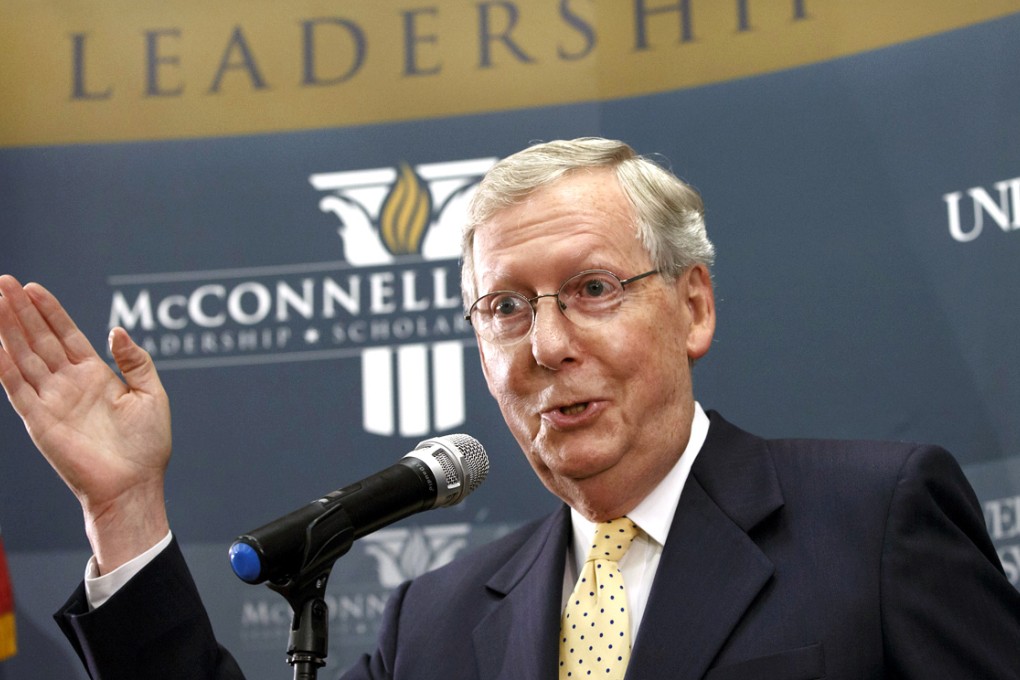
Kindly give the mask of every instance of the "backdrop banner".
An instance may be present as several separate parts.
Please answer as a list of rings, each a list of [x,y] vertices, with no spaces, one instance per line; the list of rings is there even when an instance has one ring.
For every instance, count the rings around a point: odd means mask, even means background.
[[[536,480],[486,389],[472,332],[463,320],[459,284],[459,231],[473,187],[493,162],[538,140],[597,135],[620,139],[657,158],[702,192],[718,259],[714,272],[719,321],[713,348],[695,369],[695,394],[703,406],[760,435],[912,440],[942,444],[958,457],[978,494],[1008,578],[1020,588],[1020,304],[1020,1],[822,1],[509,0],[457,1],[139,3],[126,0],[10,0],[0,3],[0,96],[0,272],[43,283],[59,297],[98,349],[113,325],[122,325],[153,354],[172,401],[175,449],[168,476],[168,510],[220,637],[252,680],[284,677],[290,611],[281,596],[232,575],[226,550],[236,536],[393,463],[430,435],[464,431],[483,442],[492,463],[488,482],[459,506],[410,518],[360,540],[337,564],[330,582],[330,678],[372,646],[391,589],[556,507],[556,501]],[[2,664],[7,678],[87,677],[50,617],[81,579],[89,554],[79,507],[31,442],[12,408],[0,408],[0,518],[17,604],[18,654]]]

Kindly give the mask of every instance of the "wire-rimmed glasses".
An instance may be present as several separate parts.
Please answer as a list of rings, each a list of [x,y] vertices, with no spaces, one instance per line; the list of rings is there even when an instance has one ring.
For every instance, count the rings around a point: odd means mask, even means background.
[[[540,294],[530,298],[516,291],[504,290],[490,292],[478,298],[471,306],[465,318],[473,327],[481,338],[491,343],[504,346],[516,344],[529,335],[535,322],[538,300],[548,297],[555,298],[559,309],[571,322],[581,327],[593,327],[606,321],[618,311],[624,297],[625,287],[629,284],[659,272],[657,268],[623,280],[610,271],[598,269],[581,271],[567,279],[555,293]]]

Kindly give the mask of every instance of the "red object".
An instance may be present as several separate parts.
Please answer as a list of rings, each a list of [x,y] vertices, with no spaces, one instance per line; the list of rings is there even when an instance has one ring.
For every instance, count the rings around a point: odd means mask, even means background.
[[[14,616],[14,604],[13,595],[9,572],[3,546],[2,536],[0,536],[0,661],[14,655],[16,651],[16,640]]]

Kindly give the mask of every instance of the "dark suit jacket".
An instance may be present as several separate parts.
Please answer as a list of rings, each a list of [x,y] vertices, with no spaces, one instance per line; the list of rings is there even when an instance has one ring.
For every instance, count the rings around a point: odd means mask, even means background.
[[[712,412],[709,435],[683,491],[634,646],[627,679],[783,680],[901,678],[1020,679],[1020,594],[1005,577],[984,526],[981,508],[955,461],[942,449],[904,444],[761,439],[740,431]],[[563,571],[571,531],[566,507],[466,557],[399,587],[389,604],[377,650],[345,674],[345,680],[373,678],[548,680],[555,677]],[[216,645],[176,544],[98,611],[83,615],[80,591],[57,618],[96,678],[240,678],[231,657]],[[126,654],[123,643],[110,641],[125,631],[136,637],[140,627],[150,632]],[[161,675],[156,662],[175,658],[176,672]]]

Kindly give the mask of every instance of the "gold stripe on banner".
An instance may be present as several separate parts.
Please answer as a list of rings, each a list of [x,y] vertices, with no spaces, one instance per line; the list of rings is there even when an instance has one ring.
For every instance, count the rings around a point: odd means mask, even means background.
[[[680,89],[820,62],[940,33],[1020,11],[1020,0],[618,0],[231,0],[154,3],[135,0],[0,0],[0,147],[202,137],[346,126],[611,99]]]

